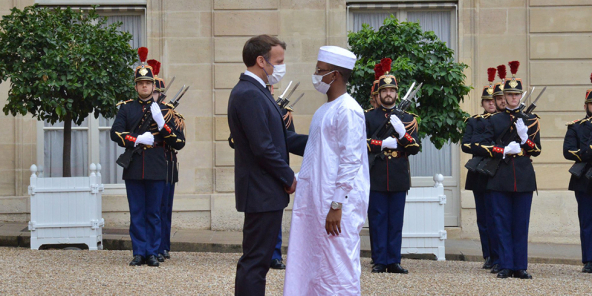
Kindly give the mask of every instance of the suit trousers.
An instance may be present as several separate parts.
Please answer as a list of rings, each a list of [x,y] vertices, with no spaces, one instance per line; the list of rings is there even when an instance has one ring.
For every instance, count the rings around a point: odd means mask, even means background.
[[[484,196],[485,204],[486,219],[486,223],[489,245],[489,254],[493,264],[499,264],[499,255],[498,253],[499,243],[497,234],[495,230],[493,215],[494,210],[493,209],[492,197],[489,191],[487,191]]]
[[[142,180],[125,180],[128,201],[130,212],[130,235],[132,242],[133,255],[140,255],[146,257],[153,255],[157,255],[161,240],[161,228],[160,211],[161,201],[165,185],[165,181]]]
[[[160,254],[164,254],[164,250],[170,251],[171,228],[172,224],[172,216],[173,200],[175,187],[175,183],[166,183],[161,204],[161,209],[160,213],[161,219],[161,230],[162,236],[159,251]]]
[[[243,254],[238,262],[235,283],[235,295],[261,296],[265,296],[266,275],[269,270],[272,257],[277,240],[277,235],[281,229],[283,210],[257,213],[245,213],[243,232],[243,240],[242,244]]]
[[[486,199],[486,192],[474,191],[473,192],[475,202],[476,212],[477,224],[482,250],[483,258],[487,258],[490,257],[490,245],[488,233],[489,229],[487,227],[487,207],[485,199]]]
[[[500,268],[514,270],[526,270],[528,265],[528,233],[531,207],[532,203],[533,192],[509,192],[491,191],[491,195],[494,212],[494,225],[499,241],[499,246]]]
[[[402,233],[406,195],[406,191],[396,192],[392,192],[370,191],[368,213],[371,243],[374,263],[376,264],[387,265],[401,262]]]
[[[582,253],[582,263],[592,262],[592,195],[581,192],[576,191],[575,194],[578,204],[578,215],[580,227],[580,234]]]
[[[277,242],[272,256],[272,260],[273,260],[277,259],[282,260],[281,250],[282,242],[282,235],[281,228],[280,226],[280,231],[278,236],[277,238]]]

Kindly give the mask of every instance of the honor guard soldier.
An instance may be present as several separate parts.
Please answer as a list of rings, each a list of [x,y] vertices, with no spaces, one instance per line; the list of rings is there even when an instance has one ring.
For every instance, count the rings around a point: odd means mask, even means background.
[[[532,279],[531,275],[526,271],[528,263],[527,255],[529,222],[533,193],[537,189],[535,172],[532,163],[531,157],[535,157],[541,154],[539,117],[533,114],[524,114],[520,105],[521,95],[524,91],[521,79],[515,77],[519,66],[519,61],[512,61],[510,65],[512,78],[505,81],[503,92],[506,102],[506,110],[491,116],[486,122],[485,131],[481,138],[480,143],[474,147],[476,154],[490,158],[488,165],[485,170],[490,176],[487,187],[490,193],[494,214],[494,226],[499,238],[499,254],[500,270],[496,277],[501,278],[513,277],[523,279]]]
[[[487,217],[491,215],[490,210],[486,205],[488,176],[477,173],[477,165],[482,161],[483,157],[479,156],[475,156],[465,165],[468,169],[465,185],[465,189],[473,191],[477,220],[477,224],[482,250],[483,257],[485,261],[483,269],[492,269],[494,260],[490,246],[490,232],[494,232],[487,226]],[[483,113],[472,116],[466,120],[466,126],[462,141],[462,151],[469,154],[473,154],[472,149],[473,143],[478,142],[478,130],[483,130],[484,121],[496,112],[495,100],[493,100],[494,88],[494,81],[496,72],[496,68],[488,68],[488,77],[489,85],[483,88],[481,99],[481,105],[484,109]]]
[[[575,162],[569,172],[572,174],[569,185],[569,190],[574,191],[578,206],[578,215],[580,227],[580,234],[582,254],[582,261],[584,265],[582,272],[587,273],[592,273],[592,172],[592,137],[589,136],[592,134],[592,89],[588,89],[586,93],[585,103],[584,107],[586,114],[585,118],[568,123],[568,128],[564,139],[563,150],[564,157]]]
[[[160,207],[167,176],[167,167],[165,155],[165,143],[174,143],[177,139],[174,129],[174,123],[165,121],[162,111],[166,111],[166,106],[157,104],[153,99],[154,81],[153,68],[145,64],[148,48],[142,47],[138,51],[142,64],[135,69],[135,87],[138,94],[138,98],[119,103],[120,107],[111,130],[111,139],[127,151],[134,151],[131,160],[123,170],[123,177],[125,181],[128,201],[130,209],[130,233],[134,257],[129,265],[134,266],[145,264],[151,266],[160,266],[157,257],[161,239]],[[146,131],[140,130],[147,126]],[[150,121],[147,125],[143,121]]]
[[[177,150],[182,149],[185,145],[185,125],[183,116],[175,111],[175,107],[167,102],[167,112],[164,116],[166,122],[174,120],[174,128],[173,132],[176,136],[176,142],[165,142],[165,148],[167,168],[167,176],[161,204],[160,216],[161,220],[161,242],[158,253],[157,258],[159,262],[164,262],[165,258],[170,260],[170,245],[172,218],[172,213],[175,185],[178,181],[178,171]],[[155,89],[153,93],[153,99],[156,100],[164,95],[165,87],[165,81],[160,77],[158,77],[161,67],[161,63],[155,60],[148,60],[148,64],[154,68],[155,82]]]
[[[374,264],[372,272],[377,273],[387,272],[394,273],[409,273],[400,265],[401,257],[402,232],[406,194],[410,187],[410,176],[408,156],[417,154],[420,149],[418,138],[418,126],[415,115],[405,112],[399,117],[394,112],[398,88],[397,82],[394,75],[389,74],[391,63],[391,59],[382,59],[381,63],[386,73],[379,78],[378,93],[378,108],[365,113],[366,127],[368,140],[370,175],[370,190],[368,214],[371,242]]]

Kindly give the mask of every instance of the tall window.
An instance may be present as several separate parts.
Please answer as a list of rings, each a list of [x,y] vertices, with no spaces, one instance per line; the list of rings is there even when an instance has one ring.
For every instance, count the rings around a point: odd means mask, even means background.
[[[90,163],[100,163],[102,167],[101,171],[103,184],[123,184],[122,175],[122,168],[115,164],[115,160],[125,150],[110,140],[110,129],[114,119],[106,119],[101,116],[97,119],[91,114],[81,125],[72,125],[72,147],[71,160],[72,176],[87,176],[89,172],[88,167]],[[63,122],[52,125],[41,121],[38,125],[38,143],[45,143],[38,146],[38,163],[43,163],[42,172],[45,177],[62,177]],[[134,48],[146,45],[145,7],[119,7],[97,7],[99,14],[108,18],[107,24],[122,22],[123,24],[119,29],[131,33],[133,37],[129,44]],[[115,189],[124,185],[114,185]]]
[[[393,15],[400,21],[418,22],[424,31],[433,31],[441,40],[445,42],[449,48],[456,49],[456,13],[455,6],[447,3],[440,4],[358,4],[348,5],[348,30],[356,32],[362,29],[362,24],[368,24],[376,30],[382,25],[385,18]],[[439,150],[429,141],[429,137],[422,140],[422,151],[416,156],[410,158],[411,174],[415,177],[431,177],[436,173],[440,173],[446,176],[452,176],[453,172],[452,167],[452,145],[448,144]],[[394,59],[397,57],[390,57]]]

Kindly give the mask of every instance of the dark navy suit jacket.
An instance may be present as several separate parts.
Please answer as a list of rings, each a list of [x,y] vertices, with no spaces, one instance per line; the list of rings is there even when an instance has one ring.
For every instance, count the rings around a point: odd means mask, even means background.
[[[255,213],[282,210],[289,204],[289,196],[284,190],[284,186],[291,186],[294,179],[294,172],[289,166],[288,136],[279,107],[267,89],[253,78],[242,73],[239,81],[230,93],[228,108],[228,121],[231,133],[234,139],[235,153],[235,189],[236,207],[239,212]]]

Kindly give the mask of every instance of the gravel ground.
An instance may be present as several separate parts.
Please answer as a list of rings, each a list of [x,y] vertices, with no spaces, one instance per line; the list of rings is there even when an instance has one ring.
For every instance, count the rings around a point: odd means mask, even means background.
[[[232,295],[236,263],[241,254],[215,253],[171,253],[172,259],[165,262],[158,268],[143,266],[130,268],[131,251],[81,251],[47,250],[37,251],[21,248],[0,248],[0,295],[140,295],[185,295],[189,294],[208,295]],[[362,295],[369,295],[592,295],[592,274],[581,274],[581,266],[568,265],[530,264],[530,271],[534,280],[500,279],[480,268],[481,263],[453,261],[442,262],[423,260],[403,260],[402,265],[411,271],[408,275],[370,273],[370,259],[362,257]],[[282,295],[284,271],[270,270],[267,280],[267,295]]]

